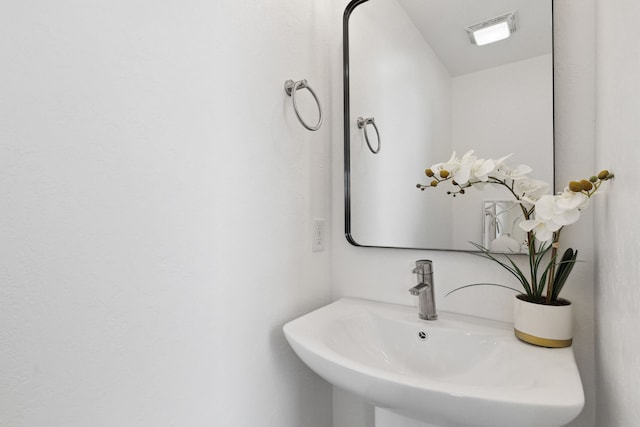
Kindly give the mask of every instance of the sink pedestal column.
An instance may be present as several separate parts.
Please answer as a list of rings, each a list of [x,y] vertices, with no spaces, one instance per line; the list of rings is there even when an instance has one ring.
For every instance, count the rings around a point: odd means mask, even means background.
[[[409,418],[398,415],[386,409],[375,407],[375,427],[440,427],[435,425],[426,423]]]

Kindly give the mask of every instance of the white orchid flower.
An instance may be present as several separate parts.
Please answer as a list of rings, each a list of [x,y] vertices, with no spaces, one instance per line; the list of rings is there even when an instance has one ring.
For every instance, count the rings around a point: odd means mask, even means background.
[[[556,202],[558,206],[562,209],[568,210],[575,209],[581,210],[587,206],[589,199],[589,197],[583,193],[570,191],[567,187],[564,192],[559,194]]]
[[[572,207],[566,208],[561,201],[562,197],[560,196],[544,195],[536,202],[535,206],[536,218],[540,218],[544,220],[550,220],[562,226],[573,224],[579,219],[580,213],[577,207]]]
[[[470,181],[472,169],[476,162],[477,158],[473,154],[473,150],[470,150],[464,155],[460,161],[460,165],[459,170],[456,171],[455,175],[455,179],[458,184],[463,185]]]
[[[451,158],[447,161],[443,163],[439,164],[440,165],[442,169],[450,168],[451,169],[456,169],[459,167],[460,161],[456,155],[456,154],[455,150],[452,154]]]
[[[510,179],[515,181],[526,178],[526,175],[532,172],[534,170],[532,168],[526,165],[519,165],[515,168],[512,168],[505,163],[506,160],[510,158],[513,154],[510,154],[495,161],[496,167],[495,174],[497,178],[502,180],[506,179]]]
[[[534,204],[549,190],[549,184],[543,181],[529,178],[525,178],[514,181],[514,191],[520,198],[523,202]]]
[[[471,175],[474,180],[484,182],[488,181],[489,176],[495,172],[496,166],[495,161],[491,159],[477,159],[471,169]]]
[[[531,173],[533,170],[532,168],[526,165],[522,164],[517,166],[516,168],[512,168],[504,167],[496,172],[504,178],[506,178],[514,180],[525,179],[527,174]]]
[[[546,241],[551,240],[553,236],[553,232],[557,231],[564,226],[577,222],[580,217],[580,213],[577,203],[569,204],[566,199],[561,195],[554,196],[550,195],[542,195],[535,204],[535,219],[523,221],[518,225],[525,231],[535,231],[537,240]]]
[[[441,171],[446,170],[452,175],[456,174],[460,168],[461,160],[456,157],[456,152],[454,151],[451,157],[448,161],[432,165],[430,169],[437,174]]]
[[[552,222],[547,222],[535,220],[525,220],[527,221],[522,221],[519,225],[522,229],[528,232],[533,231],[537,240],[542,241],[551,241],[553,238],[553,233],[562,227]]]
[[[463,185],[469,182],[486,182],[488,178],[495,170],[495,161],[491,159],[479,159],[473,155],[474,151],[469,149],[460,159],[456,155],[455,150],[448,161],[442,163],[434,164],[431,168],[434,173],[438,173],[443,170],[448,171],[451,177],[455,177],[456,182]]]

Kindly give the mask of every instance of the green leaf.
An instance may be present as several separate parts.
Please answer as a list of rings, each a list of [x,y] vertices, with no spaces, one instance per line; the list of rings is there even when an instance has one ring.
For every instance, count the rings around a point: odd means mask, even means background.
[[[478,286],[492,286],[504,288],[514,291],[521,294],[521,290],[516,289],[506,285],[497,284],[493,283],[472,283],[474,284],[470,284],[462,286],[452,290],[445,294],[445,297],[448,296],[453,293],[465,288],[473,287]]]
[[[546,282],[546,278],[549,270],[549,264],[545,269],[539,281],[538,278],[538,272],[540,268],[540,264],[551,247],[551,245],[549,245],[544,242],[542,242],[538,248],[533,256],[529,255],[529,263],[531,270],[532,281],[534,284],[534,293],[536,300],[542,299],[542,294],[544,290],[544,286]]]
[[[561,260],[558,264],[558,267],[554,278],[553,285],[553,290],[552,301],[557,300],[558,297],[576,262],[578,251],[574,251],[570,248],[564,252]]]
[[[481,253],[471,253],[484,258],[489,259],[497,263],[504,268],[515,277],[516,277],[523,287],[528,295],[532,295],[532,290],[530,285],[526,277],[515,263],[509,256],[505,254],[501,254],[508,260],[511,266],[504,262],[500,260],[491,254],[489,250],[481,245],[477,244],[473,242],[469,242],[478,249]]]

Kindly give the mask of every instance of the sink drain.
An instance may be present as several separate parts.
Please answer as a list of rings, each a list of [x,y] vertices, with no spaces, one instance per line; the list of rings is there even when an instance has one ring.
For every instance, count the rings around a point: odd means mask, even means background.
[[[418,338],[423,341],[426,341],[429,337],[429,335],[424,331],[419,331],[417,334]]]

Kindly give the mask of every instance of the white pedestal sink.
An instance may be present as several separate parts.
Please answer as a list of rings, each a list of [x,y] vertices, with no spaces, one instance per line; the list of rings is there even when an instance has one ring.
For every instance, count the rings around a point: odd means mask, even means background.
[[[439,427],[432,424],[428,424],[424,422],[401,416],[386,409],[375,407],[375,414],[374,427]]]
[[[416,308],[357,299],[344,298],[290,322],[284,326],[284,332],[292,348],[307,365],[330,383],[363,397],[377,407],[387,409],[396,414],[439,427],[559,427],[568,423],[580,413],[584,404],[584,395],[572,348],[546,349],[522,343],[513,336],[512,325],[463,315],[441,312],[437,321],[418,320]]]

